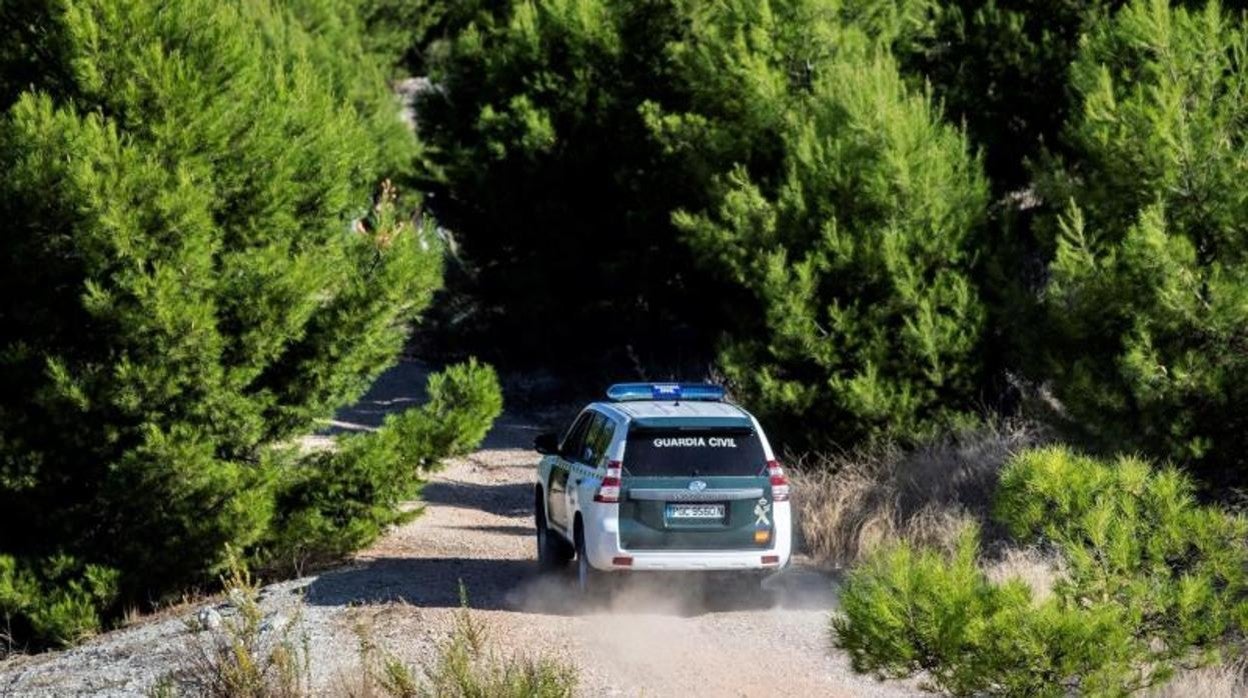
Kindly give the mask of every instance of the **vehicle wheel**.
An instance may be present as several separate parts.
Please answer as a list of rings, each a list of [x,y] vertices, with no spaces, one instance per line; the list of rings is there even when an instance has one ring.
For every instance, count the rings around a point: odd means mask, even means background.
[[[536,540],[539,569],[543,571],[553,571],[564,568],[571,558],[573,552],[565,541],[556,534],[550,531],[547,525],[544,509],[539,493],[535,509]]]
[[[576,587],[583,600],[603,600],[609,593],[609,575],[595,568],[589,563],[588,556],[585,550],[585,539],[582,527],[578,524],[575,529],[576,575]]]

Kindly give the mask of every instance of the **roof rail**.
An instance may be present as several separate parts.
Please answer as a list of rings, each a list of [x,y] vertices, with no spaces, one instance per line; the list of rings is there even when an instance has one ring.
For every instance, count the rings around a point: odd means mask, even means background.
[[[725,389],[721,386],[705,383],[623,383],[611,385],[607,392],[607,397],[613,401],[636,401],[641,400],[664,401],[722,401],[725,397]]]

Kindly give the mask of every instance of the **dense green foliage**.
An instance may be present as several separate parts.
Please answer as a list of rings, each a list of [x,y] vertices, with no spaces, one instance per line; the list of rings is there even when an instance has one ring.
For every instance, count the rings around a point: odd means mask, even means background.
[[[1071,108],[1066,74],[1079,49],[1079,39],[1087,27],[1119,4],[1121,0],[1062,0],[1058,2],[1038,2],[1034,0],[953,0],[927,3],[920,21],[907,25],[895,44],[896,52],[905,72],[917,81],[929,81],[950,122],[964,123],[973,142],[985,151],[987,171],[998,194],[1029,185],[1029,163],[1038,160],[1045,150],[1060,148],[1060,135]]]
[[[720,365],[750,405],[792,433],[827,435],[844,444],[879,432],[913,434],[971,408],[979,384],[978,359],[984,312],[971,278],[975,233],[986,206],[987,186],[960,133],[938,120],[925,94],[908,92],[892,59],[855,31],[828,28],[825,40],[837,47],[832,57],[813,65],[807,93],[774,124],[782,156],[775,179],[757,181],[741,166],[721,179],[711,212],[701,215],[680,214],[677,220],[698,255],[749,291],[762,309],[761,324],[742,323],[720,357]],[[753,68],[751,87],[784,84],[788,61],[774,61],[765,47],[721,58],[724,63]],[[768,95],[746,93],[741,101],[763,102]]]
[[[86,637],[98,629],[101,623],[101,609],[109,608],[116,601],[118,573],[114,570],[96,565],[83,565],[68,555],[51,556],[34,563],[0,554],[0,619],[4,621],[5,643],[31,638],[54,644],[67,645]]]
[[[1068,567],[1068,588],[1061,592],[1073,599],[1096,599],[1131,610],[1134,633],[1148,644],[1150,661],[1162,663],[1182,658],[1192,649],[1214,648],[1228,633],[1248,627],[1248,520],[1215,507],[1197,505],[1192,480],[1171,467],[1157,470],[1135,457],[1121,457],[1112,463],[1079,456],[1061,447],[1021,453],[1004,469],[995,505],[997,518],[1019,542],[1052,544],[1062,551]]]
[[[1057,448],[1021,452],[1005,468],[995,506],[997,519],[1019,542],[1051,546],[1061,555],[1067,571],[1047,599],[1037,599],[1021,580],[991,583],[976,564],[977,536],[969,531],[954,556],[900,545],[878,553],[853,572],[842,596],[843,614],[833,622],[838,643],[849,651],[856,669],[889,676],[908,676],[926,669],[942,689],[958,694],[1061,695],[1071,691],[1114,695],[1165,680],[1175,667],[1215,659],[1222,643],[1248,626],[1248,520],[1194,502],[1192,480],[1172,469],[1155,471],[1131,457],[1110,464]]]
[[[1248,112],[1245,30],[1213,3],[1200,12],[1169,8],[1162,2],[1139,0],[1090,33],[1071,75],[1079,109],[1067,132],[1072,159],[1043,182],[1046,198],[1064,208],[1052,223],[1056,250],[1043,300],[1046,317],[1037,372],[1052,379],[1055,394],[1067,410],[1071,427],[1102,449],[1137,449],[1197,466],[1199,474],[1213,482],[1243,482],[1246,477],[1248,354],[1244,349],[1248,315],[1248,246],[1244,186],[1248,149],[1242,125]]]
[[[506,346],[511,359],[659,370],[710,359],[713,340],[722,340],[716,368],[796,446],[829,440],[845,447],[872,433],[914,436],[982,408],[1017,405],[1012,385],[1051,385],[1068,432],[1107,452],[1126,446],[1195,467],[1205,481],[1237,481],[1243,442],[1241,277],[1237,240],[1243,17],[1200,2],[1082,0],[1040,5],[1029,0],[784,0],[724,2],[543,0],[468,4],[408,36],[406,66],[427,70],[435,85],[421,101],[419,122],[430,145],[423,170],[435,210],[456,234],[465,265],[439,318],[451,336],[486,349]],[[392,12],[376,11],[376,26],[407,25]]]
[[[459,235],[471,273],[467,331],[505,340],[511,359],[558,356],[569,351],[581,359],[620,358],[629,347],[641,358],[673,359],[672,351],[697,357],[714,331],[733,328],[719,365],[741,395],[799,443],[801,424],[813,439],[845,442],[880,432],[911,434],[963,414],[979,399],[983,310],[971,278],[973,241],[987,206],[987,185],[961,134],[940,122],[925,92],[908,89],[883,45],[916,20],[909,5],[886,9],[823,0],[705,3],[552,1],[514,4],[506,18],[484,16],[434,54],[433,77],[439,86],[421,104],[421,126],[440,167],[435,210]]]
[[[270,564],[298,566],[305,562],[337,557],[372,542],[385,527],[408,518],[397,506],[416,497],[422,482],[420,476],[436,466],[441,458],[467,452],[480,442],[502,407],[498,380],[492,368],[469,362],[429,376],[427,402],[422,407],[389,416],[378,432],[340,436],[336,448],[296,460],[289,468],[277,491],[277,511],[270,535],[262,542]]]
[[[269,567],[336,557],[377,537],[440,459],[477,445],[500,409],[498,377],[474,360],[430,377],[428,403],[322,451],[302,453],[292,441],[363,391],[399,352],[414,321],[429,309],[446,347],[567,374],[716,372],[788,448],[931,436],[1035,387],[1061,434],[1100,454],[1139,452],[1196,476],[1045,450],[1018,457],[1004,475],[996,517],[1019,540],[1059,550],[1070,574],[1050,598],[989,580],[977,567],[974,535],[952,556],[902,547],[879,553],[854,576],[838,631],[860,668],[892,675],[926,669],[951,692],[1113,691],[1152,681],[1244,627],[1244,522],[1193,501],[1248,481],[1248,198],[1245,194],[1248,32],[1243,15],[1200,0],[890,0],[230,0],[9,0],[0,4],[0,470],[0,613],[24,640],[66,644],[104,623],[124,604],[151,601],[215,577],[230,547]],[[402,123],[389,81],[406,71],[429,78],[417,98],[416,135]],[[432,309],[448,251],[450,292]]]
[[[877,552],[852,573],[841,599],[841,615],[833,620],[838,645],[849,652],[855,670],[885,677],[906,677],[925,670],[939,689],[955,695],[998,695],[1060,696],[1072,691],[1096,695],[1123,693],[1138,681],[1126,619],[1119,609],[1101,603],[1085,609],[1055,600],[1037,601],[1026,584],[1016,579],[995,585],[977,566],[978,535],[968,530],[954,555],[900,544]]]
[[[33,642],[66,642],[122,604],[143,603],[208,579],[221,567],[226,546],[255,550],[273,536],[271,522],[294,516],[275,499],[290,457],[274,448],[359,395],[396,356],[412,322],[439,286],[442,248],[429,223],[413,224],[400,213],[393,188],[377,186],[394,165],[408,163],[414,150],[376,66],[367,60],[350,3],[309,0],[284,4],[83,0],[5,4],[6,34],[17,36],[0,54],[0,217],[7,227],[0,246],[0,550],[9,565],[2,610],[30,628]],[[498,407],[493,375],[470,368],[436,379],[422,437],[430,441],[394,448],[411,430],[388,428],[376,440],[352,439],[341,455],[324,464],[324,480],[352,480],[357,489],[311,496],[314,507],[336,497],[332,525],[352,530],[353,505],[374,521],[394,502],[393,483],[368,480],[407,467],[407,483],[434,458],[479,438]],[[466,432],[443,434],[441,423]]]
[[[673,233],[669,215],[688,188],[677,170],[662,163],[638,108],[645,99],[675,99],[664,56],[665,43],[676,38],[682,21],[676,3],[664,1],[540,0],[509,4],[507,11],[483,16],[448,41],[430,49],[430,75],[438,87],[420,102],[419,130],[429,145],[431,202],[440,220],[457,233],[466,269],[456,287],[470,302],[449,308],[445,322],[456,338],[512,362],[564,362],[625,364],[630,351],[648,362],[656,357],[673,361],[704,356],[715,311],[714,288],[695,276],[691,255]]]

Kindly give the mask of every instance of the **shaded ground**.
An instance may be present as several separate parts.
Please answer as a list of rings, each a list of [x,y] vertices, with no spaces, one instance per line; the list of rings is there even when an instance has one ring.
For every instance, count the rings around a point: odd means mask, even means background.
[[[899,695],[910,687],[875,682],[852,673],[844,656],[828,648],[827,614],[836,604],[836,580],[800,563],[776,580],[777,602],[774,607],[754,598],[738,598],[685,577],[642,578],[625,585],[609,605],[586,609],[574,600],[568,576],[538,576],[532,535],[531,480],[536,457],[528,448],[540,420],[504,415],[480,451],[452,462],[424,488],[424,515],[390,533],[346,567],[266,587],[262,605],[272,620],[297,617],[310,645],[312,682],[321,695],[338,695],[359,676],[358,631],[409,663],[428,662],[449,629],[461,582],[500,652],[555,655],[579,667],[583,695]],[[0,695],[142,695],[180,660],[198,635],[186,625],[199,609],[191,606],[94,639],[72,650],[0,661]],[[339,415],[330,429],[374,428],[388,411],[420,403],[425,371],[419,364],[405,363],[386,375],[361,403]]]

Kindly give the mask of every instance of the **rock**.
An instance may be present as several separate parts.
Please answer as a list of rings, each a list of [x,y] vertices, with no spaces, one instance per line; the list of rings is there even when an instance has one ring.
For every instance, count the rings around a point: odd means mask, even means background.
[[[273,633],[280,637],[288,631],[293,619],[280,612],[277,612],[272,614],[263,621],[260,626],[260,632],[263,634]]]
[[[197,619],[200,629],[207,630],[215,630],[221,627],[222,622],[222,618],[220,614],[215,608],[207,607],[198,612]]]

